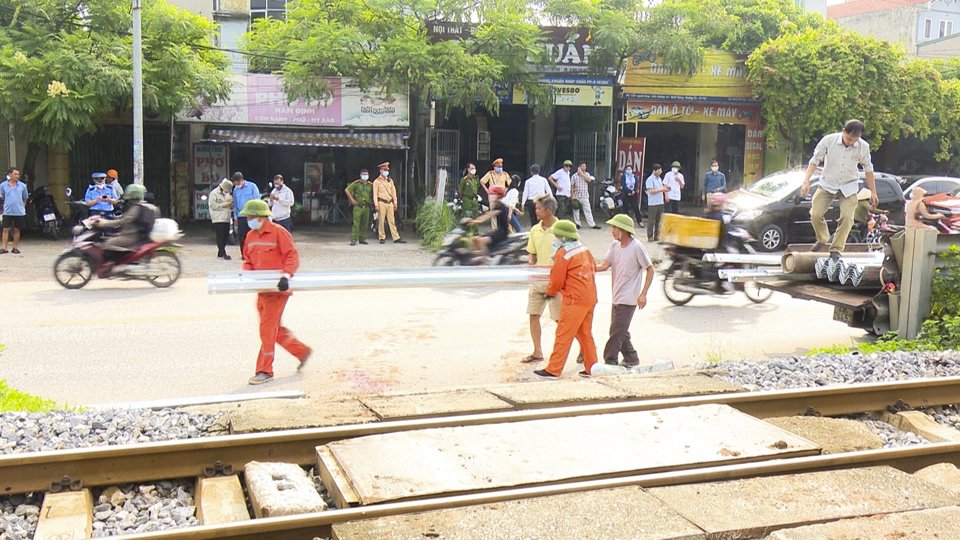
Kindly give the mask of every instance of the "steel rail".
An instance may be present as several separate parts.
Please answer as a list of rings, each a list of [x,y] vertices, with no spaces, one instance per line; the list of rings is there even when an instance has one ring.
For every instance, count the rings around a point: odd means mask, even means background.
[[[725,404],[758,418],[812,414],[833,416],[883,410],[902,401],[915,408],[960,403],[960,377],[939,378],[773,391],[747,392],[625,401],[394,421],[201,438],[194,439],[0,456],[0,495],[51,490],[51,484],[68,478],[87,487],[201,476],[205,469],[221,464],[240,470],[249,461],[278,461],[308,465],[316,463],[315,447],[343,439],[402,431],[524,421],[577,416],[651,410],[707,404]]]
[[[334,510],[286,517],[268,518],[228,524],[203,526],[121,536],[117,540],[205,540],[209,539],[290,540],[311,540],[318,537],[330,538],[332,525],[360,520],[518,500],[530,498],[632,486],[647,488],[722,481],[756,477],[877,466],[891,466],[909,473],[937,463],[960,464],[960,441],[889,449],[884,449],[771,460],[757,463],[738,464],[593,480],[570,482],[530,487],[523,487],[469,494]]]

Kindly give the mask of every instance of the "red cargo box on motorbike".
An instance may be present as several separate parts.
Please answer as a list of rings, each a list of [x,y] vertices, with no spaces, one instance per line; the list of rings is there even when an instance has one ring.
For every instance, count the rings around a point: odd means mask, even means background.
[[[662,218],[660,238],[664,242],[679,246],[707,250],[717,249],[719,243],[721,228],[721,222],[717,220],[671,214],[664,214]]]

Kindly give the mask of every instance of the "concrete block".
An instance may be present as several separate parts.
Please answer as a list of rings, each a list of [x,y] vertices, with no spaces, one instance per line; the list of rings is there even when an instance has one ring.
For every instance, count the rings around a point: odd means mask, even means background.
[[[250,517],[238,475],[198,479],[195,491],[195,497],[197,512],[197,517],[201,525],[210,525],[249,520]]]
[[[915,472],[914,476],[942,487],[960,495],[960,469],[955,465],[951,463],[942,463],[930,466]]]
[[[907,540],[943,540],[960,538],[960,508],[955,507],[933,509],[872,516],[782,530],[773,533],[765,540],[884,540],[888,539]]]
[[[407,418],[489,412],[514,409],[511,404],[482,389],[460,389],[447,391],[414,394],[372,395],[359,397],[361,402],[383,420],[393,420]]]
[[[861,422],[845,419],[818,417],[778,417],[764,419],[769,423],[813,442],[820,446],[824,453],[839,453],[882,448],[884,440]]]
[[[83,489],[75,492],[55,493],[45,493],[40,512],[40,516],[34,536],[34,540],[77,540],[90,538],[92,534],[93,504],[92,494],[89,489]]]
[[[943,442],[960,441],[960,431],[952,427],[940,424],[930,416],[920,411],[905,411],[894,413],[883,411],[877,418],[903,431],[912,432],[931,442]]]
[[[598,379],[599,383],[625,393],[630,398],[659,398],[675,396],[684,396],[725,393],[743,391],[747,390],[738,385],[704,375],[695,374],[669,375],[650,376],[628,375]]]
[[[245,481],[251,505],[257,518],[293,515],[321,511],[326,509],[326,505],[304,470],[298,464],[280,463],[265,463],[253,461],[247,464],[244,469]]]
[[[626,392],[607,386],[596,381],[579,379],[572,380],[540,381],[506,385],[499,385],[487,387],[488,391],[519,408],[539,408],[555,406],[560,403],[598,403],[625,399],[629,396]]]
[[[333,529],[333,540],[423,540],[428,537],[449,540],[545,540],[568,539],[643,540],[701,540],[706,537],[700,529],[638,487],[614,489],[550,496],[368,520],[335,525]]]
[[[344,425],[379,421],[377,416],[355,399],[337,400],[307,399],[285,400],[280,399],[240,403],[230,414],[231,433],[247,433],[265,431]]]
[[[760,538],[777,530],[847,518],[952,506],[956,504],[956,494],[890,467],[865,468],[754,478],[732,481],[652,488],[649,492],[705,531],[710,539],[745,538]]]

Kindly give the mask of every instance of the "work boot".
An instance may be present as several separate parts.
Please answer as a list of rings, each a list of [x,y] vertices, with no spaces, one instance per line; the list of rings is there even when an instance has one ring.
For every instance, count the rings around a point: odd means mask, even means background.
[[[258,372],[252,377],[248,381],[248,385],[257,385],[265,383],[273,379],[273,375],[262,372]]]
[[[359,244],[363,245],[367,245],[369,243],[365,240],[361,240],[360,239]]]
[[[385,244],[385,239],[382,239],[380,240],[379,241],[380,244]]]
[[[405,244],[406,242],[405,240],[401,239],[398,239],[394,240],[394,243],[399,244]]]
[[[582,378],[591,378],[591,374],[584,370],[585,371],[581,371],[577,374]]]
[[[550,373],[545,370],[541,369],[542,370],[536,370],[532,373],[537,376],[545,379],[554,380],[559,377]]]
[[[351,240],[350,243],[351,246],[355,246],[357,243],[357,241],[355,240]]]
[[[837,251],[831,251],[829,257],[831,260],[835,261],[839,261],[841,257],[841,253]]]

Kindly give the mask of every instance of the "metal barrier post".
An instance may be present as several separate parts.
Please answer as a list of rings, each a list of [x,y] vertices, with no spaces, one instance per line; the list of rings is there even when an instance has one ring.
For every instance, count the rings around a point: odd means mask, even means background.
[[[900,303],[898,333],[902,339],[915,339],[925,318],[929,315],[931,304],[931,295],[933,274],[937,264],[938,242],[938,232],[933,230],[908,228],[904,232],[904,247],[901,268]]]

